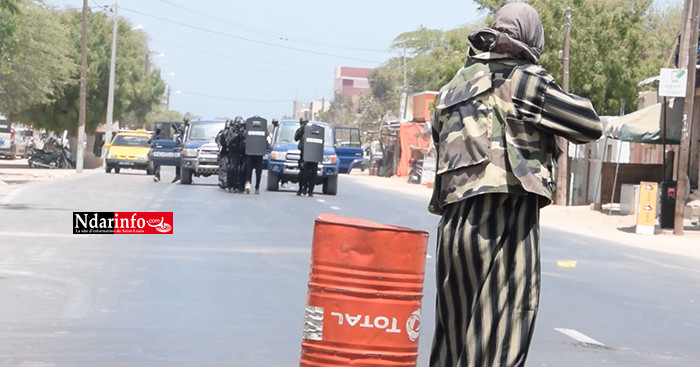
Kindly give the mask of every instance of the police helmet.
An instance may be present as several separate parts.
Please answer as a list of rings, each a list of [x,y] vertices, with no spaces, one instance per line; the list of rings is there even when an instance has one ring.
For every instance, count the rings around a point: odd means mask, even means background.
[[[240,125],[244,124],[244,121],[242,117],[240,116],[236,116],[234,120],[234,124],[236,125]]]
[[[308,119],[305,117],[301,117],[299,121],[300,125],[304,126],[308,123]]]

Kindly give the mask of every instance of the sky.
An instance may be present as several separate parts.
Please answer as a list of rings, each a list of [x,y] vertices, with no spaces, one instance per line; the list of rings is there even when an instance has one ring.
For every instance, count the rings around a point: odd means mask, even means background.
[[[118,2],[118,16],[149,36],[150,61],[161,70],[161,75],[171,90],[169,101],[169,109],[206,118],[262,116],[269,119],[292,115],[294,100],[307,103],[313,100],[332,100],[335,68],[339,66],[374,68],[400,54],[387,52],[392,40],[402,33],[416,30],[423,26],[429,29],[447,30],[482,20],[487,14],[477,11],[477,5],[471,0],[446,0],[435,2],[412,0],[363,0],[341,1],[301,0],[261,0],[244,2],[213,0],[122,0]],[[45,0],[48,4],[61,8],[82,9],[83,0]],[[104,0],[88,0],[88,5],[95,12],[115,4]],[[661,5],[680,3],[684,0],[654,0]]]
[[[281,1],[261,0],[244,2],[212,0],[122,0],[117,3],[119,17],[148,35],[152,63],[161,70],[161,75],[171,90],[169,101],[170,109],[207,118],[261,115],[269,119],[293,115],[293,101],[331,100],[333,96],[334,73],[337,66],[375,68],[398,54],[387,51],[393,39],[402,33],[416,30],[421,26],[431,29],[447,30],[477,21],[485,16],[471,0],[448,0],[437,2],[410,0],[369,0],[335,1],[307,0]],[[45,0],[48,4],[60,8],[82,8],[83,0]],[[102,0],[88,0],[88,6],[96,12],[115,3]]]

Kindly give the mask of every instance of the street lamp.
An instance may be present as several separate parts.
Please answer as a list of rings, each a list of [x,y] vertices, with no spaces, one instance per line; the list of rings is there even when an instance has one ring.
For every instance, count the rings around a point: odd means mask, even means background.
[[[116,52],[117,30],[117,19],[118,5],[116,2],[113,6],[113,32],[111,54],[109,79],[108,96],[106,116],[105,142],[111,142],[112,135],[113,115],[114,94],[115,74]]]
[[[181,90],[179,90],[171,91],[171,89],[169,85],[167,89],[166,107],[166,111],[170,111],[169,107],[170,105],[170,98],[171,94],[180,94],[181,92]]]
[[[150,61],[151,57],[149,56],[152,54],[154,58],[161,58],[165,57],[165,54],[154,51],[150,51],[146,54],[145,59],[145,73],[148,74],[150,69]]]
[[[81,173],[83,169],[83,158],[84,154],[85,130],[86,108],[87,55],[87,4],[87,0],[83,0],[82,17],[81,48],[81,62],[80,75],[79,98],[78,144],[76,158],[76,172]]]
[[[118,27],[118,3],[116,3],[112,6],[113,16],[113,29],[111,53],[110,64],[110,69],[108,91],[108,97],[106,113],[105,134],[105,142],[111,142],[112,138],[113,117],[114,101],[115,76],[116,60],[117,33]],[[138,30],[143,29],[143,25],[139,24],[131,28],[131,30]],[[106,149],[103,147],[103,158]],[[148,62],[148,55],[147,57],[147,64]]]

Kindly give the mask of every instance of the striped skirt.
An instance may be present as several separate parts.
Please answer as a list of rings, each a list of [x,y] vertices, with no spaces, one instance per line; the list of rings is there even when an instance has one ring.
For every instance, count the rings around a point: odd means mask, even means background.
[[[505,367],[524,366],[533,332],[539,300],[540,285],[539,232],[539,208],[537,195],[484,194],[447,206],[438,228],[436,264],[437,293],[436,308],[436,322],[429,366],[436,367]]]

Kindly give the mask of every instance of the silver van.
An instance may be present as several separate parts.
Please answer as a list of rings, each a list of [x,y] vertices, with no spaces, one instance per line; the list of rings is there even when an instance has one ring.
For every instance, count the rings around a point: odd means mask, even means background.
[[[15,134],[14,127],[8,121],[4,119],[0,119],[0,156],[10,159],[15,159],[17,152],[17,147],[15,144]]]
[[[15,135],[16,155],[23,158],[27,158],[30,152],[30,148],[34,145],[34,132],[32,128],[28,126],[18,125],[14,126]]]

